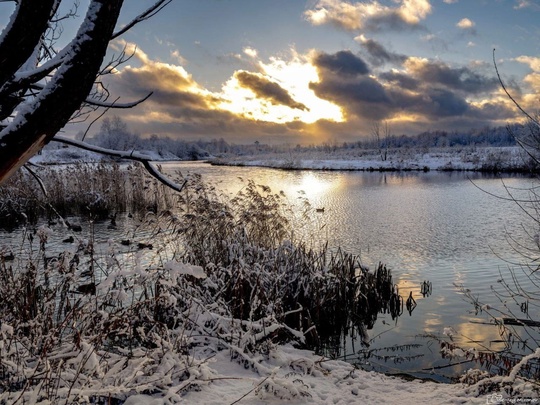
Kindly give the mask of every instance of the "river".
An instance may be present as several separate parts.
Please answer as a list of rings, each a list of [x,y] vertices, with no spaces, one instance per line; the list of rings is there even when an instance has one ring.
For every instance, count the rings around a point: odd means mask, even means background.
[[[354,339],[345,339],[341,356],[348,361],[362,363],[365,367],[387,372],[405,372],[442,379],[474,366],[469,362],[446,368],[449,363],[459,363],[460,358],[444,359],[440,356],[438,341],[420,335],[433,335],[448,340],[451,333],[453,342],[468,348],[501,350],[504,346],[496,326],[477,323],[490,321],[485,311],[477,311],[459,286],[469,290],[483,304],[501,309],[502,303],[493,292],[492,287],[501,291],[501,280],[512,281],[512,272],[524,285],[530,285],[519,264],[531,263],[522,253],[533,256],[539,251],[532,240],[539,227],[517,203],[509,199],[509,193],[521,200],[531,199],[530,189],[538,185],[535,179],[519,176],[499,176],[465,172],[392,172],[287,171],[264,168],[211,166],[203,163],[173,163],[164,165],[164,170],[171,173],[179,169],[185,175],[194,171],[231,196],[244,186],[247,179],[269,186],[275,193],[283,191],[289,203],[300,210],[303,199],[307,199],[313,208],[310,220],[301,222],[297,234],[307,238],[315,245],[328,241],[331,248],[341,247],[348,252],[360,255],[364,265],[373,268],[381,261],[391,269],[400,293],[405,299],[412,293],[418,305],[410,315],[407,311],[394,322],[388,314],[380,315],[374,328],[368,332],[372,340],[369,350],[360,346]],[[525,299],[507,302],[508,309],[517,316],[522,315],[520,305]],[[420,291],[424,280],[432,282],[432,293],[425,297]],[[367,360],[363,358],[368,351],[370,356]]]
[[[265,168],[214,166],[200,162],[171,162],[161,164],[165,173],[200,174],[224,193],[232,196],[245,186],[247,179],[268,186],[276,193],[283,192],[290,207],[296,237],[316,246],[328,242],[330,250],[339,248],[360,256],[363,265],[374,269],[380,261],[391,269],[400,294],[405,300],[411,293],[417,304],[410,314],[407,310],[395,320],[388,314],[380,314],[374,327],[367,331],[371,342],[369,347],[363,347],[355,337],[343,337],[340,347],[335,350],[342,359],[358,364],[364,368],[393,373],[402,372],[443,381],[479,364],[463,362],[463,358],[442,358],[438,339],[443,339],[467,348],[502,350],[505,346],[498,327],[487,323],[490,319],[486,311],[479,311],[462,292],[466,289],[483,304],[499,309],[504,306],[491,288],[500,291],[504,280],[511,282],[513,274],[525,286],[532,286],[519,265],[529,263],[538,256],[538,247],[532,238],[538,230],[533,209],[531,217],[516,202],[509,199],[509,191],[519,200],[528,200],[538,181],[527,177],[506,175],[502,177],[468,172],[418,172],[288,171]],[[94,223],[79,236],[96,238],[105,251],[111,239],[131,238],[138,229],[121,229],[123,220],[119,218],[119,230],[110,230],[106,223]],[[507,312],[512,311],[516,317],[527,317],[520,310],[525,298],[506,297]],[[2,246],[19,246],[23,229],[2,234]],[[65,249],[64,233],[59,232],[49,241],[52,248]],[[422,295],[421,286],[425,280],[432,284],[431,294]],[[307,219],[298,214],[304,211],[306,199],[312,208]],[[540,321],[540,316],[531,301],[530,318]],[[516,334],[523,333],[522,327],[516,327]],[[496,311],[487,310],[494,315],[501,316]],[[119,246],[127,253],[130,248]]]

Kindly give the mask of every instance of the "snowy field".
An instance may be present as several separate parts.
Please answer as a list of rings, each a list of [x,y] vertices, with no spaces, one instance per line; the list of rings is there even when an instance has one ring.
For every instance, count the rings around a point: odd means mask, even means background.
[[[519,171],[528,171],[531,165],[531,158],[519,147],[454,147],[450,148],[415,148],[411,149],[405,148],[388,151],[383,161],[380,151],[357,149],[339,149],[335,151],[292,150],[279,152],[248,154],[241,156],[230,154],[209,158],[212,164],[266,167],[296,170],[302,169],[325,170],[361,170],[365,171],[374,170],[407,170],[416,171],[439,170],[449,171],[453,170],[468,171]],[[98,162],[108,158],[96,153],[72,147],[43,150],[42,154],[34,156],[31,161],[37,164],[52,164],[82,162]],[[169,152],[137,151],[156,161],[170,161],[179,160],[176,156]]]
[[[217,164],[266,167],[290,169],[341,170],[448,170],[491,171],[520,171],[525,170],[530,159],[520,147],[455,147],[454,148],[404,149],[389,150],[384,160],[380,151],[355,149],[347,150],[341,149],[334,151],[308,151],[292,149],[288,152],[259,154],[243,156],[226,156],[214,159],[213,163]]]

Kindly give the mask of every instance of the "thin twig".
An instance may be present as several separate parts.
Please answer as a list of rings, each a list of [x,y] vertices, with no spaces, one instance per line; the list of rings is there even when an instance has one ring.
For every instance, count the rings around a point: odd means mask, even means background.
[[[258,388],[271,376],[268,376],[265,378],[258,384],[256,386],[241,397],[230,404],[231,405],[235,405]]]

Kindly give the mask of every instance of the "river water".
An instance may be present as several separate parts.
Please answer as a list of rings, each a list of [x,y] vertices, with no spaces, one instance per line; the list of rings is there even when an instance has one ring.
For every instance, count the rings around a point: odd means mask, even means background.
[[[537,180],[519,176],[499,176],[460,172],[405,172],[401,173],[314,171],[290,171],[251,167],[225,167],[196,162],[173,162],[162,164],[163,171],[173,174],[179,170],[184,176],[196,172],[225,193],[232,196],[245,186],[247,178],[267,186],[275,192],[283,192],[294,213],[303,212],[306,199],[312,207],[308,219],[294,222],[296,236],[316,246],[328,242],[330,249],[341,248],[350,253],[360,255],[363,265],[373,268],[381,261],[392,270],[394,281],[405,300],[411,293],[418,304],[410,314],[406,311],[394,321],[389,314],[380,314],[373,329],[367,331],[371,342],[369,347],[363,347],[355,337],[344,337],[338,351],[340,357],[365,368],[392,373],[406,372],[414,375],[448,381],[448,377],[478,365],[471,362],[460,363],[463,359],[441,357],[438,339],[450,339],[444,330],[452,332],[453,342],[467,348],[502,350],[505,345],[495,325],[484,324],[490,320],[486,311],[477,311],[461,290],[468,289],[481,303],[502,309],[501,302],[491,288],[501,291],[501,279],[511,282],[513,274],[524,286],[531,285],[518,264],[526,264],[536,257],[539,250],[533,239],[538,227],[533,215],[529,217],[515,201],[509,199],[509,192],[520,201],[531,198],[530,190],[537,186]],[[105,249],[109,239],[132,238],[137,230],[110,230],[106,223],[96,223],[89,229],[83,229],[81,236],[91,231],[94,238],[99,238]],[[526,300],[505,298],[508,309],[518,317],[526,317],[520,310],[520,304]],[[1,236],[2,245],[18,246],[22,230]],[[425,280],[432,284],[431,294],[424,296],[420,287]],[[50,241],[64,250],[61,232]],[[540,315],[531,303],[529,317],[540,321]],[[126,252],[130,249],[120,245]]]
[[[303,221],[297,232],[316,244],[328,241],[331,248],[341,247],[348,252],[360,255],[363,264],[373,269],[381,261],[391,269],[400,294],[406,299],[411,292],[418,305],[410,315],[407,311],[395,321],[387,314],[380,315],[374,328],[367,332],[372,340],[369,350],[372,355],[367,361],[363,358],[366,351],[353,339],[345,339],[341,357],[384,372],[406,372],[444,380],[443,376],[450,376],[472,367],[473,363],[465,363],[446,368],[449,363],[459,363],[460,358],[444,359],[440,356],[438,341],[420,335],[434,335],[448,340],[448,330],[453,336],[453,342],[469,348],[501,350],[504,346],[496,326],[477,323],[490,321],[485,311],[476,311],[459,286],[469,290],[481,303],[500,308],[502,304],[491,288],[501,290],[501,280],[512,282],[512,273],[525,285],[529,284],[519,264],[531,263],[523,254],[534,257],[538,250],[533,241],[538,225],[517,203],[509,199],[510,194],[521,201],[531,199],[530,190],[538,185],[535,179],[518,176],[499,176],[460,172],[409,172],[399,173],[311,171],[292,171],[247,167],[218,167],[200,163],[172,163],[163,166],[169,172],[180,170],[182,174],[199,173],[226,193],[234,194],[245,185],[245,178],[269,186],[275,193],[283,191],[289,203],[299,209],[303,199],[308,199],[313,209],[310,221]],[[526,299],[507,300],[508,309],[520,317],[520,304]],[[424,279],[432,283],[432,294],[425,297],[420,291]],[[531,310],[530,317],[540,318]]]

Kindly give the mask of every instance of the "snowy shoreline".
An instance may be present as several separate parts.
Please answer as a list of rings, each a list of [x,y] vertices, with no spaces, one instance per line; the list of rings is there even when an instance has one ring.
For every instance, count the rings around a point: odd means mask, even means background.
[[[292,150],[288,151],[242,155],[229,154],[200,160],[217,166],[263,167],[287,170],[361,171],[370,172],[398,172],[463,171],[493,173],[518,173],[529,174],[538,172],[538,168],[527,153],[521,147],[449,147],[451,148],[409,149],[401,149],[389,150],[385,160],[381,159],[380,152],[375,150],[346,150],[328,151]],[[80,162],[90,163],[111,162],[110,158],[97,153],[71,147],[65,148],[44,150],[42,154],[34,156],[30,161],[35,164],[48,165],[70,164]],[[149,151],[137,151],[148,156],[155,162],[184,161],[168,153],[160,153]]]
[[[289,170],[364,171],[372,172],[413,171],[423,172],[432,171],[463,171],[511,173],[532,173],[530,158],[525,151],[518,147],[476,147],[474,148],[454,148],[434,149],[426,151],[397,149],[389,152],[385,160],[382,160],[377,151],[346,152],[341,150],[333,153],[293,151],[278,153],[267,153],[258,155],[238,156],[226,156],[210,159],[209,162],[214,165],[264,167]]]
[[[411,380],[370,371],[363,371],[344,361],[326,359],[309,351],[296,349],[289,345],[275,347],[265,356],[260,356],[258,364],[269,372],[262,373],[248,368],[230,358],[230,353],[226,350],[219,351],[206,362],[200,363],[198,373],[206,376],[206,381],[199,381],[197,390],[189,390],[182,395],[179,403],[212,405],[235,404],[266,405],[275,404],[334,404],[338,405],[353,404],[463,404],[508,403],[519,400],[525,403],[538,403],[530,386],[526,388],[526,383],[514,381],[521,386],[520,392],[514,397],[499,393],[483,393],[484,385],[489,380],[484,380],[474,384],[460,383],[448,384],[416,379]],[[129,396],[124,405],[164,405],[170,402],[166,399],[144,394]],[[493,382],[502,378],[494,377]]]

